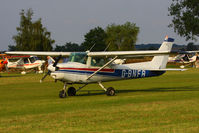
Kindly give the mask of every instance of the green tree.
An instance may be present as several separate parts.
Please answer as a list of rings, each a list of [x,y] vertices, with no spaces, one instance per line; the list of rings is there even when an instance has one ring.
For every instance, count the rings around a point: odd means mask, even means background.
[[[193,42],[189,42],[191,43],[188,43],[187,47],[187,51],[192,51],[197,50],[196,44],[195,46]]]
[[[84,48],[85,52],[87,50],[90,50],[92,48],[91,52],[92,51],[103,51],[106,47],[105,41],[106,35],[105,31],[100,27],[95,27],[97,28],[91,29],[85,36],[84,34],[84,38],[85,38],[83,43],[81,44]]]
[[[172,22],[169,26],[169,27],[173,27],[175,32],[176,32],[181,36],[186,38],[186,40],[192,39],[196,39],[196,37],[199,37],[199,1],[197,0],[171,0],[173,1],[168,10],[169,10],[169,16],[171,16],[173,17]]]
[[[53,50],[56,51],[62,51],[73,52],[84,51],[83,47],[78,45],[79,44],[68,42],[66,44],[62,46],[56,45],[55,49]]]
[[[17,50],[16,46],[12,45],[8,45],[8,51],[16,51]]]
[[[51,33],[47,31],[48,30],[44,27],[43,26],[41,22],[41,18],[33,22],[32,19],[33,14],[33,10],[32,9],[28,9],[26,13],[25,12],[23,9],[20,14],[21,18],[20,22],[20,26],[16,28],[17,32],[18,32],[17,35],[13,36],[13,39],[16,44],[16,50],[29,51],[51,51],[52,49],[52,45],[55,41],[51,39]]]
[[[135,23],[126,22],[126,23],[122,25],[118,25],[114,24],[108,25],[108,27],[106,29],[107,39],[106,37],[106,42],[109,46],[109,48],[108,49],[112,51],[123,51],[134,50],[135,48],[135,46],[134,46],[137,40],[137,36],[139,32],[139,27],[137,27]]]

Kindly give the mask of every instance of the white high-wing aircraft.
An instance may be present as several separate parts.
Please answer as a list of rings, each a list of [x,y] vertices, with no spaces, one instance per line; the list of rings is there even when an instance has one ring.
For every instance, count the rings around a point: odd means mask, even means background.
[[[98,83],[105,91],[108,96],[112,96],[115,95],[115,91],[113,87],[105,88],[102,84],[102,82],[109,81],[121,80],[130,79],[150,77],[162,75],[165,71],[170,70],[174,70],[181,71],[185,69],[166,69],[166,65],[168,61],[168,54],[170,53],[174,39],[170,38],[167,36],[159,49],[160,50],[148,51],[123,51],[101,52],[88,52],[90,51],[84,52],[22,52],[24,51],[18,52],[5,52],[8,54],[18,54],[29,55],[60,56],[55,60],[54,64],[48,66],[48,73],[40,80],[42,81],[48,74],[56,80],[62,81],[64,84],[63,90],[59,94],[60,98],[66,98],[66,91],[69,96],[73,96],[77,94],[75,93],[85,86],[90,83]],[[154,56],[153,61],[138,63],[120,64],[112,63],[117,59],[123,59],[131,57],[139,57],[141,56]],[[69,61],[66,63],[58,63],[62,56],[69,56]],[[85,84],[76,90],[73,86],[67,89],[68,84]]]
[[[185,66],[186,63],[187,65],[186,66],[190,65],[198,60],[198,54],[197,54],[199,51],[180,51],[178,55],[174,57],[170,57],[168,58],[168,62],[173,62],[183,64],[179,67],[184,68]]]
[[[43,60],[38,59],[38,57],[34,56],[27,56],[25,57],[20,57],[17,61],[11,62],[10,59],[7,59],[7,67],[8,69],[11,68],[21,69],[25,70],[29,69],[38,68],[39,72],[39,73],[43,73],[42,69],[41,71],[41,66],[46,62]],[[27,73],[24,71],[20,73],[25,74]]]
[[[169,57],[169,58],[168,62],[172,62],[181,63],[185,64],[195,62],[197,58],[197,56],[195,55],[191,57],[186,54],[180,54],[174,57]]]

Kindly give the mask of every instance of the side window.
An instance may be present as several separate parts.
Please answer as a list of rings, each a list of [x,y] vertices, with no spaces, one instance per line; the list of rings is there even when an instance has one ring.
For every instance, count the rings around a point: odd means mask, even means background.
[[[100,67],[101,67],[109,61],[105,58],[93,57],[91,60],[91,66]]]
[[[28,59],[31,61],[29,62],[34,63],[35,61],[36,60],[32,57]]]
[[[78,62],[84,64],[86,64],[87,60],[88,57],[86,53],[71,53],[71,54],[68,60],[70,62]]]
[[[87,56],[83,56],[81,60],[80,59],[80,63],[86,64],[88,56],[87,58]]]
[[[24,64],[28,64],[29,63],[28,58],[24,58]]]

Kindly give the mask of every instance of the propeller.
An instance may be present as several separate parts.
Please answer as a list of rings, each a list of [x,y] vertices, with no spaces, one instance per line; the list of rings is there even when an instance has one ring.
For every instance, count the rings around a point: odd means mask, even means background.
[[[57,59],[55,61],[53,65],[53,67],[56,67],[58,62],[59,62],[60,58],[61,60],[62,55],[59,55]]]
[[[48,72],[43,76],[45,77],[41,77],[43,78],[40,80],[40,84],[49,74],[50,76],[51,72],[56,71],[60,68],[57,67],[57,65],[59,61],[62,57],[62,55],[59,55],[57,59],[55,61],[53,65],[49,65],[48,68]]]

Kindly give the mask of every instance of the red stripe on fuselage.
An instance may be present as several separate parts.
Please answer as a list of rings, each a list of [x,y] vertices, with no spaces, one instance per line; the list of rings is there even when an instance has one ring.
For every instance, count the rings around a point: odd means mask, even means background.
[[[24,64],[24,66],[31,66],[41,64],[39,63],[33,63],[29,64]]]
[[[13,65],[8,67],[14,67],[12,68],[17,67],[30,66],[32,66],[40,64],[41,63],[31,63],[33,64],[29,64],[17,65]]]
[[[93,71],[93,72],[98,70],[100,68],[59,68],[62,70],[73,70],[86,71]],[[100,72],[113,72],[116,70],[112,69],[104,69],[100,70]]]

